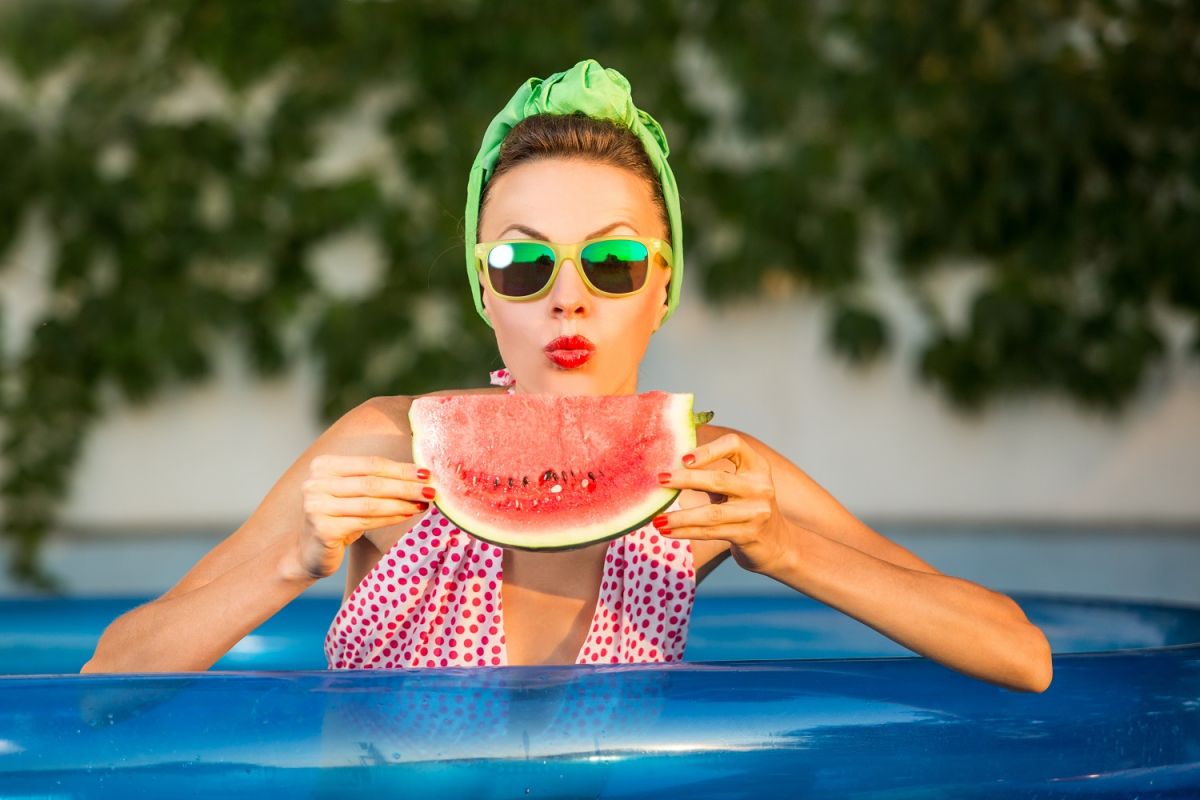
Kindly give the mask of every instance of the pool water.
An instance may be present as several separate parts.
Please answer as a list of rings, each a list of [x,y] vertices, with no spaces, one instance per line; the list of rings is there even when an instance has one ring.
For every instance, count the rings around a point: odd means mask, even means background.
[[[697,597],[685,662],[672,664],[365,671],[325,669],[321,645],[338,598],[300,598],[242,641],[208,673],[77,675],[105,624],[147,598],[0,601],[0,796],[255,796],[283,790],[289,798],[337,796],[378,790],[411,797],[646,797],[681,792],[688,797],[830,796],[855,798],[1110,797],[1200,797],[1200,606],[1012,594],[1033,622],[1045,631],[1055,651],[1055,683],[1043,694],[1016,692],[967,677],[912,653],[842,613],[797,594],[790,597]]]

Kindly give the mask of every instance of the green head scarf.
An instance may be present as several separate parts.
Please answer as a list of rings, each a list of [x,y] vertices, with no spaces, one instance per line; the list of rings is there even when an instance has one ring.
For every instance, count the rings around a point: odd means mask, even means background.
[[[566,71],[553,74],[546,78],[530,77],[518,90],[488,126],[478,153],[470,170],[465,214],[466,266],[477,311],[490,326],[482,304],[481,292],[473,251],[476,244],[480,195],[498,160],[501,144],[511,129],[524,118],[540,113],[567,114],[582,112],[590,117],[614,121],[630,129],[641,141],[660,179],[671,230],[671,244],[674,258],[668,296],[668,310],[662,321],[669,318],[677,306],[683,276],[683,250],[682,227],[677,184],[667,160],[669,148],[663,129],[651,116],[634,105],[628,80],[615,69],[603,67],[593,59],[586,59]]]

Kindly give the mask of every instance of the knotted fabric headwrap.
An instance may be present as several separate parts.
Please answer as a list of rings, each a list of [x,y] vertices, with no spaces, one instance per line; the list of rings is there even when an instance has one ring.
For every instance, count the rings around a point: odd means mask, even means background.
[[[541,113],[562,114],[581,112],[593,118],[610,120],[621,124],[637,135],[658,175],[661,183],[671,230],[671,243],[674,260],[668,294],[668,310],[662,321],[669,318],[677,306],[683,276],[683,250],[682,227],[677,184],[667,160],[669,146],[662,128],[651,116],[634,105],[628,80],[617,70],[603,67],[592,58],[579,62],[571,69],[542,78],[530,77],[516,92],[505,107],[489,124],[469,175],[464,228],[467,270],[477,311],[486,322],[491,325],[484,311],[474,253],[477,240],[479,205],[482,188],[491,176],[499,156],[502,142],[513,127],[527,117]]]

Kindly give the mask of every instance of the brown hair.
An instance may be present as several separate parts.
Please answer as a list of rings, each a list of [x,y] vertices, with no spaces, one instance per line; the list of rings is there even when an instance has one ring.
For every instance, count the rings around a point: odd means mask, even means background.
[[[649,183],[654,204],[666,233],[666,240],[671,243],[671,230],[660,180],[640,140],[629,128],[609,120],[592,118],[580,111],[567,115],[537,114],[524,118],[514,126],[503,140],[494,170],[481,192],[479,218],[482,219],[492,186],[496,179],[519,164],[549,157],[576,157],[629,170]]]

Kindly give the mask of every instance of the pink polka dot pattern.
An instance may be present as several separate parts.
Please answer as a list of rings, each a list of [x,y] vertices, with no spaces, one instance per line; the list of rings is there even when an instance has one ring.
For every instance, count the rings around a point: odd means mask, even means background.
[[[508,664],[502,605],[502,549],[463,532],[434,507],[382,557],[341,606],[325,637],[324,649],[330,669],[502,666]],[[695,575],[690,541],[664,538],[651,524],[611,541],[607,547],[600,590],[589,630],[575,664],[673,662],[682,660],[695,593]],[[668,510],[679,508],[677,499]]]
[[[491,385],[504,386],[512,386],[516,384],[516,380],[507,369],[503,368],[489,373]]]
[[[433,506],[418,524],[394,544],[344,602],[326,634],[324,649],[330,669],[499,666],[508,664],[502,605],[502,548],[475,538],[456,527]],[[589,632],[575,661],[579,664],[669,662],[682,660],[695,593],[695,579],[690,542],[665,538],[649,525],[609,542],[600,591]]]

